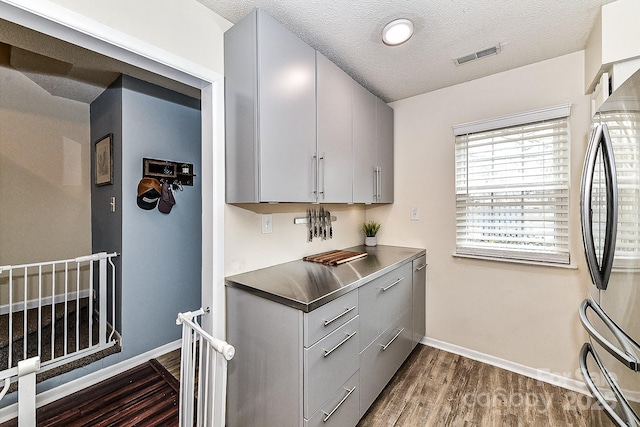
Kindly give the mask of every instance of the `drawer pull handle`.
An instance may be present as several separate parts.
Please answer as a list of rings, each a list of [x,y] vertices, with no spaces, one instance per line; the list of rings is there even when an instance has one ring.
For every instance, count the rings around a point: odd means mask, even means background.
[[[353,310],[356,309],[356,305],[352,307],[347,309],[335,317],[329,320],[325,320],[324,322],[324,326],[326,327],[335,321],[339,319],[347,314]]]
[[[347,335],[345,339],[344,339],[330,350],[324,350],[324,356],[322,357],[327,357],[333,352],[345,343],[351,338],[356,335],[356,331],[352,332],[354,333],[348,334]]]
[[[334,408],[330,413],[323,412],[325,415],[324,419],[323,417],[323,422],[327,422],[329,419],[334,413],[346,400],[356,389],[356,386],[352,387],[354,388],[348,389],[344,389],[347,390],[347,393],[342,399]]]
[[[389,285],[381,289],[382,291],[383,292],[384,292],[396,285],[403,280],[404,280],[404,277],[401,277]]]
[[[403,328],[399,330],[389,342],[385,345],[381,345],[382,347],[382,351],[385,351],[399,336],[404,330],[405,329],[403,326]]]
[[[420,271],[427,267],[427,266],[426,262],[425,264],[423,264],[416,268],[416,271]]]

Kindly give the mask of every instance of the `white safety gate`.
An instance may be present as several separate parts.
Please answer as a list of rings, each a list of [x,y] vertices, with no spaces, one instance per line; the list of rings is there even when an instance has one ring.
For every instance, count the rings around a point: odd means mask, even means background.
[[[5,395],[12,382],[19,380],[19,399],[26,397],[33,402],[33,411],[35,411],[35,373],[55,368],[118,344],[119,336],[116,331],[116,277],[113,259],[118,254],[103,252],[71,259],[19,265],[0,266],[0,400]],[[21,416],[24,407],[30,406],[29,402],[19,402]]]
[[[194,426],[201,427],[224,427],[225,421],[227,367],[227,362],[232,359],[235,353],[234,347],[219,339],[214,338],[202,329],[194,317],[204,315],[204,310],[200,309],[194,312],[179,313],[175,324],[183,325],[181,355],[180,394],[179,422],[180,427]]]

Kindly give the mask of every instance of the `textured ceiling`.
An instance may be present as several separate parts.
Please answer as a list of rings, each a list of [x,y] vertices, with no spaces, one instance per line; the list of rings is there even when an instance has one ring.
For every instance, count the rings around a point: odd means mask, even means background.
[[[197,0],[234,24],[255,7],[265,10],[285,26],[337,64],[357,81],[387,102],[401,99],[584,49],[586,39],[602,5],[613,0],[265,0]],[[393,47],[385,46],[381,40],[381,29],[390,21],[397,18],[411,18],[416,28],[413,37],[403,45]],[[497,45],[502,44],[502,53],[460,66],[454,64],[452,59]]]

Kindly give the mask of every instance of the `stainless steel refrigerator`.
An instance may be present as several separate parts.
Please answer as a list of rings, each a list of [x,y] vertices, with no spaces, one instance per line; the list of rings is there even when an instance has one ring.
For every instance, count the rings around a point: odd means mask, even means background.
[[[584,344],[580,353],[580,368],[587,386],[602,407],[616,424],[622,426],[640,426],[640,314],[640,72],[637,72],[617,89],[599,109],[593,120],[593,128],[583,169],[580,206],[581,210],[583,243],[593,285],[590,289],[590,297],[581,304],[579,311],[581,322],[589,334],[589,342]]]

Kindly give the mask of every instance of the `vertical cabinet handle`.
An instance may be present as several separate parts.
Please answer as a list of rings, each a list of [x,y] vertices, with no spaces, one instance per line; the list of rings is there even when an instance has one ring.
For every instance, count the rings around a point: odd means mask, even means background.
[[[343,397],[341,401],[336,405],[332,411],[328,413],[324,412],[325,416],[323,419],[323,422],[327,422],[329,419],[333,414],[346,400],[356,389],[356,386],[352,387],[354,388],[348,389],[344,389],[347,390],[347,394]]]
[[[378,170],[377,166],[375,166],[373,172],[373,201],[376,202],[377,200],[377,196],[378,176]]]
[[[596,127],[591,136],[583,169],[581,188],[580,205],[582,232],[586,258],[592,280],[598,289],[606,290],[613,263],[616,240],[618,213],[618,194],[615,162],[612,145],[607,125],[602,123]],[[599,265],[593,234],[592,211],[591,203],[597,154],[601,148],[602,154],[606,187],[606,219],[605,238],[601,265]]]
[[[318,163],[318,182],[317,186],[318,192],[318,196],[322,195],[322,199],[325,200],[325,176],[326,166],[325,153],[321,153],[323,154],[319,156]],[[322,185],[322,189],[320,192],[320,182]],[[319,166],[322,165],[322,168]]]
[[[377,179],[378,177],[377,188],[377,198],[379,202],[381,198],[381,191],[382,181],[381,176],[382,172],[381,167],[378,167],[378,174]]]
[[[312,173],[313,177],[314,180],[312,188],[312,193],[314,196],[314,200],[315,198],[317,202],[318,194],[318,190],[319,170],[319,166],[318,162],[319,162],[317,154],[313,154],[312,156],[313,174]]]

